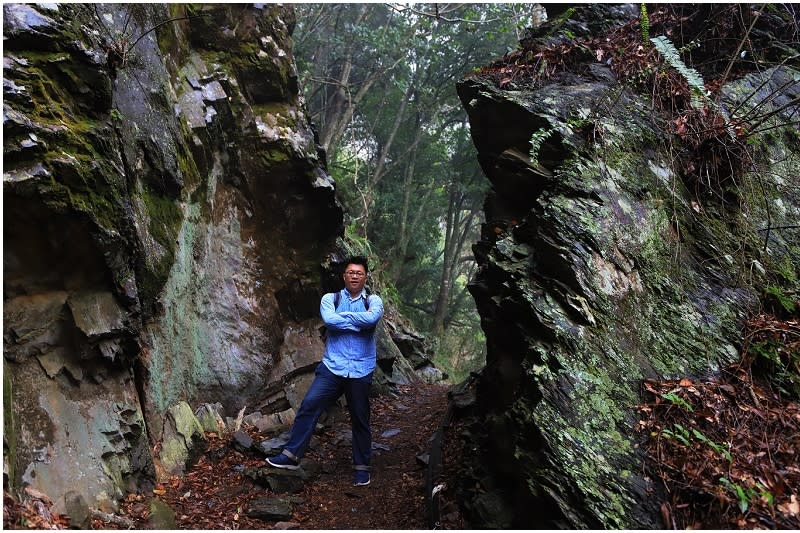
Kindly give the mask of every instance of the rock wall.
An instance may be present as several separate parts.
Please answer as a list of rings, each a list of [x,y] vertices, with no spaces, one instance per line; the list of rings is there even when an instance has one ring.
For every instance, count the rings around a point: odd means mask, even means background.
[[[661,489],[646,474],[645,459],[638,450],[637,415],[642,379],[706,375],[737,359],[741,320],[758,306],[759,288],[780,277],[799,279],[800,249],[796,231],[772,231],[766,247],[764,227],[793,227],[800,216],[798,133],[791,125],[751,137],[754,164],[737,176],[738,198],[724,202],[688,189],[650,109],[649,99],[621,85],[603,63],[588,63],[577,70],[585,74],[565,74],[540,85],[502,91],[492,80],[474,76],[462,80],[457,90],[468,115],[480,163],[492,186],[485,203],[486,220],[481,241],[473,247],[481,269],[471,287],[488,341],[487,364],[477,381],[475,421],[469,428],[470,445],[479,449],[462,473],[460,495],[473,527],[663,529],[654,492]],[[789,124],[797,114],[798,71],[783,67],[745,77],[724,87],[722,105],[729,110],[750,98],[749,105],[782,110],[776,120]],[[534,162],[530,156],[532,134],[551,129]]]
[[[144,488],[159,475],[182,471],[202,433],[191,412],[201,404],[219,402],[230,417],[244,407],[274,414],[297,407],[322,352],[318,308],[323,282],[338,257],[343,215],[302,107],[291,49],[293,9],[271,4],[4,4],[4,475],[12,488],[29,485],[49,495],[62,512],[65,493],[73,489],[93,507],[112,508],[125,491]],[[416,379],[403,365],[384,364],[385,380]]]

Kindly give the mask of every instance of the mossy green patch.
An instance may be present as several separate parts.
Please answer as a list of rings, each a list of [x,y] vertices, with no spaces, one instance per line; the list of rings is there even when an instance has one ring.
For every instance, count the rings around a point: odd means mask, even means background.
[[[164,468],[170,472],[175,471],[185,464],[189,455],[186,447],[185,442],[182,438],[176,436],[172,438],[164,440],[159,453],[159,457]]]
[[[277,149],[270,149],[266,150],[259,151],[259,158],[266,168],[271,168],[277,164],[281,164],[290,161],[289,155],[284,151]]]
[[[162,253],[156,259],[155,263],[149,263],[140,280],[139,293],[144,306],[148,307],[152,305],[162,288],[169,275],[170,270],[175,260],[176,241],[183,219],[183,214],[176,201],[145,188],[141,192],[141,198],[146,211],[146,215],[148,222],[148,233],[162,247]]]
[[[184,62],[188,52],[186,39],[183,34],[182,27],[189,24],[187,21],[175,20],[174,22],[160,26],[156,30],[156,36],[158,47],[162,55],[165,59],[165,63],[169,71],[172,76],[177,76],[178,66]],[[179,19],[187,16],[185,5],[183,4],[172,3],[167,5],[169,19]]]
[[[143,189],[141,196],[147,209],[147,214],[149,221],[148,231],[153,238],[167,250],[174,250],[176,243],[176,239],[183,218],[182,213],[175,200],[153,192],[147,189]]]
[[[530,489],[534,494],[548,493],[567,507],[570,501],[582,501],[608,528],[628,528],[632,522],[625,512],[634,502],[630,496],[607,487],[618,487],[627,477],[620,479],[619,465],[627,462],[622,456],[631,453],[630,444],[614,429],[609,429],[602,423],[596,423],[589,412],[590,418],[579,418],[584,424],[575,425],[572,419],[568,420],[548,401],[539,402],[533,410],[525,399],[521,399],[512,406],[507,415],[522,429],[531,420],[535,421],[547,443],[546,448],[534,451],[522,446],[517,447],[515,454],[525,472]],[[568,403],[581,403],[584,398],[581,394],[587,392],[576,389],[564,400]],[[575,526],[591,527],[578,516],[573,515]],[[566,469],[562,471],[551,469],[551,465],[565,465]],[[542,383],[545,391],[551,390],[551,384]],[[543,461],[542,453],[550,458]],[[600,416],[609,414],[605,411]]]
[[[8,478],[11,491],[15,489],[14,485],[17,478],[15,473],[17,436],[18,427],[16,421],[16,411],[13,399],[13,382],[11,378],[11,370],[9,367],[10,363],[4,361],[3,378],[3,411],[4,415],[3,422],[4,438],[3,436],[4,463],[8,468]]]
[[[26,110],[36,134],[50,149],[41,156],[52,177],[50,187],[42,182],[40,190],[47,202],[58,204],[59,209],[71,208],[87,215],[105,230],[118,232],[124,216],[122,206],[126,192],[123,178],[113,163],[109,161],[107,154],[115,151],[115,139],[108,124],[103,120],[106,105],[110,102],[110,80],[93,66],[85,63],[85,59],[65,52],[49,52],[23,51],[16,54],[25,65],[9,72],[19,75],[17,83],[24,85],[30,97],[30,108]]]

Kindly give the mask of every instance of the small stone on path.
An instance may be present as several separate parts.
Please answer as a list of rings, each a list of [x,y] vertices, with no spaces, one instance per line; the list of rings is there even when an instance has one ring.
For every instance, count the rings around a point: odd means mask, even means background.
[[[245,512],[247,516],[264,520],[278,520],[285,521],[291,519],[292,515],[292,506],[290,502],[281,498],[259,498],[250,501]]]
[[[232,445],[235,450],[242,452],[246,452],[251,448],[253,444],[253,440],[248,434],[240,430],[235,432],[232,436]]]
[[[287,530],[300,529],[301,525],[299,523],[293,522],[282,521],[275,523],[272,529],[279,530]]]

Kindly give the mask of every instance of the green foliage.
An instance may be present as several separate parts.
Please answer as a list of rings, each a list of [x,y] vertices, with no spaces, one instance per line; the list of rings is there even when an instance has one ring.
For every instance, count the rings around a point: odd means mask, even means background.
[[[661,432],[666,438],[678,440],[682,445],[689,446],[691,437],[689,433],[682,425],[675,423],[673,426],[675,431],[664,428]]]
[[[732,462],[732,457],[728,448],[713,441],[708,438],[703,434],[696,429],[692,428],[692,434],[695,439],[705,444],[711,448],[716,452],[727,460],[727,461]]]
[[[774,297],[783,308],[789,313],[794,313],[796,308],[794,299],[787,295],[785,293],[782,288],[774,285],[769,285],[771,286],[766,287],[765,292],[768,295]]]
[[[532,166],[538,166],[538,157],[540,148],[544,142],[555,130],[554,128],[540,128],[532,134],[530,141],[531,147],[529,153]]]
[[[693,413],[693,407],[681,397],[673,393],[662,393],[661,397],[686,410]]]
[[[381,285],[376,284],[375,291],[380,293],[380,295],[384,302],[390,302],[395,307],[400,307],[402,303],[402,300],[397,288],[388,276],[384,277],[381,277],[382,283]]]
[[[785,256],[781,261],[777,263],[776,268],[777,273],[784,281],[793,286],[797,285],[798,281],[797,266],[792,261],[789,256]]]
[[[480,326],[477,314],[473,312],[469,315],[475,322],[471,323],[465,321],[464,325],[448,327],[435,347],[434,364],[448,376],[446,382],[454,384],[459,383],[466,379],[470,372],[481,368],[485,363],[486,341],[485,336]]]
[[[756,487],[743,487],[737,483],[730,481],[727,477],[722,477],[718,480],[722,486],[731,492],[737,497],[738,501],[739,510],[743,513],[747,512],[751,502],[758,497],[764,499],[769,506],[774,505],[774,497],[763,484],[756,482]]]
[[[800,350],[794,349],[777,340],[772,339],[752,343],[748,350],[756,356],[755,367],[770,377],[771,381],[784,396],[800,398]]]
[[[710,102],[704,82],[699,72],[693,68],[687,66],[680,57],[679,52],[668,38],[664,36],[660,36],[649,39],[653,43],[668,65],[677,70],[689,85],[691,92],[691,102],[693,107],[697,109],[702,109],[706,104]]]
[[[780,346],[774,342],[767,341],[755,343],[750,346],[750,350],[760,357],[768,361],[775,363],[780,363],[780,358],[777,349]]]
[[[568,9],[554,20],[551,25],[551,29],[549,30],[547,35],[549,36],[557,34],[559,32],[563,32],[563,27],[572,17],[576,13],[576,8],[570,6]]]
[[[375,260],[375,255],[373,252],[372,247],[367,237],[358,234],[357,228],[355,224],[349,224],[345,229],[345,235],[343,243],[348,256],[352,256],[357,255],[366,257],[370,260],[370,264],[374,264]]]
[[[649,33],[650,24],[646,4],[641,2],[640,9],[640,24],[643,43],[647,46],[650,40]]]
[[[488,63],[501,51],[516,46],[531,8],[523,4],[462,4],[437,7],[440,18],[430,4],[298,4],[296,8],[295,55],[311,118],[328,153],[329,169],[336,182],[337,197],[345,208],[348,225],[345,246],[373,257],[382,296],[390,294],[420,332],[453,331],[453,340],[440,338],[447,359],[475,361],[476,367],[483,363],[483,347],[470,340],[471,359],[462,353],[461,338],[474,339],[480,330],[473,301],[465,289],[475,264],[469,260],[471,244],[478,235],[483,196],[487,185],[475,155],[464,111],[452,87],[475,66]],[[342,118],[352,117],[343,125]]]
[[[370,276],[371,280],[370,285],[371,290],[380,294],[381,298],[397,308],[401,303],[401,299],[396,286],[386,272],[378,255],[374,253],[373,248],[368,238],[363,236],[358,233],[358,229],[356,223],[351,223],[345,227],[345,234],[342,244],[345,251],[348,256],[362,256],[366,257],[371,269]]]
[[[674,422],[673,426],[674,430],[662,429],[661,434],[668,438],[676,440],[686,446],[690,446],[693,439],[706,445],[712,449],[727,461],[732,462],[732,456],[728,447],[719,444],[711,440],[698,430],[694,428],[690,431],[680,424]]]

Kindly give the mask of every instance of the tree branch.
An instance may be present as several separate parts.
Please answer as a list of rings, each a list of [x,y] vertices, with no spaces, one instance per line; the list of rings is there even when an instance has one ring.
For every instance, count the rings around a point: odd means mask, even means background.
[[[458,6],[455,7],[449,10],[441,10],[437,7],[435,12],[433,13],[426,12],[412,7],[399,7],[394,4],[388,4],[390,8],[399,13],[409,11],[414,14],[432,19],[449,23],[459,23],[464,22],[478,24],[483,24],[495,22],[501,19],[497,18],[482,20],[472,20],[460,18],[449,18],[442,16],[442,14],[456,10]]]

